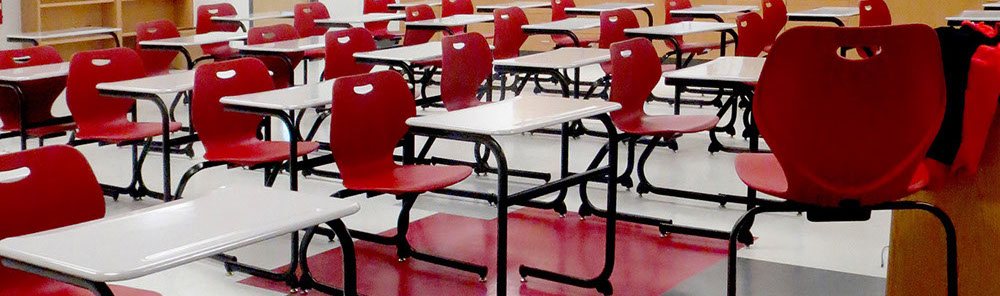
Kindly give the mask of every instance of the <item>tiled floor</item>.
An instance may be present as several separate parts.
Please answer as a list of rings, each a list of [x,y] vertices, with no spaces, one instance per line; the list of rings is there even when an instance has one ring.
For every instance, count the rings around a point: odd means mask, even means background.
[[[864,295],[879,294],[886,270],[880,266],[883,249],[889,242],[889,213],[875,213],[871,221],[863,223],[808,223],[803,217],[792,214],[760,215],[754,227],[757,243],[740,251],[741,262],[743,274],[754,273],[750,287],[769,286],[767,290],[755,290],[752,295],[802,295],[819,288],[827,289],[855,287]],[[692,190],[741,194],[746,190],[733,171],[733,154],[707,152],[708,134],[683,135],[679,140],[680,150],[673,152],[666,149],[656,150],[649,162],[649,176],[654,183]],[[208,260],[198,262],[121,284],[154,290],[166,295],[279,295],[285,294],[236,283],[248,277],[241,275],[227,276],[220,263]],[[635,192],[621,188],[618,194],[620,211],[673,219],[675,223],[724,230],[728,230],[745,209],[741,204],[722,207],[713,203],[650,195],[639,196]],[[499,138],[512,168],[558,172],[559,138],[554,136],[525,134]],[[102,183],[124,185],[129,177],[129,149],[110,146],[88,145],[79,147],[90,162]],[[495,219],[495,210],[486,203],[428,193],[414,208],[412,220],[420,220],[436,212],[482,219]],[[393,198],[386,196],[367,199],[362,196],[350,197],[362,206],[361,212],[344,220],[349,227],[377,233],[392,229],[399,206]],[[242,169],[228,170],[219,166],[198,174],[185,191],[185,198],[195,198],[220,185],[262,187],[262,172]],[[243,261],[275,269],[287,263],[287,237],[267,241],[232,252]],[[725,278],[717,265],[681,284],[667,295],[716,295]],[[571,170],[583,169],[603,142],[596,138],[584,137],[571,141]],[[328,195],[343,188],[337,180],[308,177],[300,180],[300,192]],[[439,141],[432,150],[432,155],[471,159],[472,144]],[[106,200],[110,215],[157,204],[155,200],[134,201],[127,198],[118,201]],[[150,187],[155,190],[162,188],[159,181],[161,155],[153,153],[143,170]],[[495,191],[494,176],[478,176],[458,184],[459,188]],[[172,156],[172,175],[175,185],[185,170],[200,161],[181,156]],[[144,120],[158,120],[154,106],[145,102],[139,102],[140,117]],[[311,254],[320,254],[338,245],[317,239],[311,247]],[[715,107],[684,107],[684,114],[715,114]],[[667,104],[651,103],[646,107],[650,113],[667,113],[671,109]],[[571,189],[567,202],[571,211],[578,209],[580,203],[577,191]],[[523,189],[536,183],[512,178],[512,190]],[[17,140],[0,141],[0,150],[16,151]],[[602,207],[604,202],[596,196],[604,190],[598,186],[590,186],[591,197]],[[722,141],[734,145],[747,145],[743,139],[722,136]],[[289,179],[285,175],[278,178],[276,187],[286,187]],[[592,78],[600,69],[588,69],[583,76]],[[616,266],[616,272],[627,273],[629,266]],[[656,91],[663,96],[673,92],[664,88]],[[320,133],[319,140],[327,139],[325,126]],[[635,295],[618,288],[617,295]],[[56,138],[46,143],[59,143],[66,138]],[[64,103],[57,103],[61,113],[65,113]],[[649,269],[666,275],[670,270]],[[420,113],[443,112],[429,109]],[[196,145],[199,156],[203,150]],[[822,293],[829,296],[841,293]]]

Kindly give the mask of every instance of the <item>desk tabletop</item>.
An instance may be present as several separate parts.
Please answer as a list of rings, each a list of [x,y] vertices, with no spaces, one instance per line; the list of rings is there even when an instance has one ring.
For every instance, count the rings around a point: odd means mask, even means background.
[[[82,27],[76,28],[59,30],[35,32],[31,32],[8,34],[7,39],[37,40],[64,38],[113,33],[120,32],[121,28],[101,27]]]
[[[441,42],[430,42],[422,44],[390,48],[366,52],[353,53],[355,58],[362,59],[390,61],[412,62],[426,60],[441,57],[443,54]]]
[[[646,27],[626,29],[625,32],[631,36],[681,36],[691,34],[707,32],[731,30],[736,28],[736,24],[714,22],[694,21],[683,21],[670,24]]]
[[[245,246],[356,213],[360,209],[356,203],[324,196],[312,195],[270,188],[222,187],[203,197],[185,199],[75,225],[7,239],[0,241],[0,256],[96,282],[112,282],[132,279],[188,263],[230,250]]]
[[[561,20],[549,22],[533,24],[523,25],[521,29],[527,31],[536,30],[551,31],[555,30],[562,31],[571,31],[588,29],[600,27],[600,20],[596,18],[591,18],[580,17],[576,18],[569,18]]]
[[[195,70],[185,70],[178,72],[123,81],[100,83],[96,85],[97,90],[123,92],[145,94],[171,94],[185,92],[192,90],[194,86],[195,78]]]
[[[517,2],[504,3],[489,5],[485,5],[477,6],[476,9],[479,12],[491,12],[497,9],[502,9],[512,7],[517,7],[522,9],[537,8],[546,8],[551,6],[551,2],[533,1],[515,1]]]
[[[279,12],[267,12],[253,13],[249,15],[220,16],[215,16],[211,17],[211,21],[226,22],[233,22],[252,21],[268,19],[285,18],[294,18],[294,12],[290,11],[281,11]]]
[[[792,17],[829,17],[844,18],[856,16],[860,14],[860,9],[857,7],[822,7],[804,11],[788,13],[787,16]]]
[[[410,126],[477,134],[492,135],[510,135],[568,122],[614,111],[621,108],[621,104],[599,100],[585,100],[556,97],[547,97],[531,95],[525,95],[516,98],[450,112],[410,118],[405,122]]]
[[[286,53],[303,52],[308,50],[326,48],[325,36],[312,36],[304,38],[252,45],[240,45],[232,46],[232,48],[242,51],[253,52],[280,53]]]
[[[405,22],[406,27],[442,28],[462,26],[479,23],[489,22],[493,22],[493,15],[459,14],[446,17],[412,22]]]
[[[68,75],[69,67],[69,62],[63,62],[61,63],[49,64],[17,68],[6,69],[0,70],[0,82],[20,82],[51,78],[62,77]]]
[[[669,79],[702,80],[715,81],[745,83],[756,83],[759,79],[763,66],[765,62],[765,58],[750,57],[721,57],[714,60],[694,66],[684,68],[679,70],[666,72],[663,76]]]
[[[983,7],[986,8],[1000,8],[1000,2],[994,2],[992,3],[987,3],[983,4]]]
[[[673,10],[670,14],[695,15],[711,15],[728,14],[744,12],[756,11],[760,8],[756,6],[748,5],[703,5],[685,9]]]
[[[649,3],[621,3],[614,2],[610,3],[603,3],[599,4],[575,7],[569,7],[565,8],[566,13],[598,13],[606,11],[611,11],[621,9],[635,10],[639,9],[648,8],[654,6],[653,4]]]
[[[442,5],[442,2],[440,0],[436,1],[430,0],[428,1],[409,2],[403,3],[392,3],[388,4],[388,8],[394,10],[403,10],[408,7],[412,6],[423,5],[427,5],[433,7]]]
[[[951,21],[964,21],[966,20],[975,22],[980,21],[1000,21],[1000,11],[988,10],[966,10],[957,16],[947,17],[946,20]]]
[[[246,107],[285,111],[292,110],[300,110],[328,105],[332,104],[332,90],[335,79],[316,83],[256,93],[224,97],[219,100],[222,104]]]
[[[577,68],[589,65],[602,63],[612,60],[609,49],[591,48],[564,47],[555,50],[507,59],[496,60],[492,63],[496,66],[553,69],[566,69]]]
[[[175,47],[194,46],[224,42],[246,40],[248,37],[247,33],[241,32],[208,32],[210,33],[197,34],[189,36],[151,40],[147,40],[139,42],[140,46],[152,46]]]
[[[315,19],[315,24],[323,26],[349,26],[353,23],[360,23],[362,24],[367,23],[398,20],[402,20],[406,18],[406,15],[401,13],[369,13],[365,14],[325,19]]]

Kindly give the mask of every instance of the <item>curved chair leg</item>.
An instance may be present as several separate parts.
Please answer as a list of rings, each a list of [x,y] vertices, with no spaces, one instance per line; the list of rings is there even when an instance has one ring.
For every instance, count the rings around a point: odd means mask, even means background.
[[[326,223],[340,240],[341,248],[343,255],[344,281],[342,290],[319,283],[315,281],[309,268],[307,258],[308,247],[316,231],[317,227],[312,227],[307,230],[300,244],[299,250],[300,266],[302,273],[299,283],[303,293],[308,292],[309,289],[315,289],[321,292],[331,295],[339,295],[352,296],[357,295],[357,277],[356,258],[353,240],[350,235],[343,222],[339,219]]]
[[[744,213],[734,226],[731,232],[728,244],[727,269],[727,296],[736,296],[736,275],[737,253],[738,241],[741,233],[745,230],[749,234],[749,227],[757,214],[779,210],[770,210],[765,207],[756,207]]]
[[[645,165],[649,157],[662,138],[658,136],[654,136],[647,145],[647,146],[643,151],[639,158],[636,169],[639,180],[639,184],[636,186],[636,190],[640,195],[650,192],[651,184],[648,180],[645,174]]]
[[[169,112],[168,112],[170,120],[172,121],[176,121],[175,114],[175,110],[178,105],[182,100],[186,93],[184,92],[180,92],[175,95],[175,96],[169,108]]]
[[[305,141],[310,141],[314,138],[323,122],[332,114],[328,110],[320,113],[310,129],[310,130],[306,137]]]
[[[283,162],[278,162],[275,166],[270,169],[265,168],[264,185],[267,187],[272,187],[275,182],[277,177],[284,168]]]
[[[185,188],[187,184],[194,175],[202,170],[213,167],[222,165],[227,163],[223,162],[206,161],[197,164],[188,169],[182,177],[175,192],[174,199],[180,199]]]

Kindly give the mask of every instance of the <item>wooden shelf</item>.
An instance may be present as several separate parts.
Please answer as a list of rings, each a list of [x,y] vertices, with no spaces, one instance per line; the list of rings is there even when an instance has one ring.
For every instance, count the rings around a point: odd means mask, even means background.
[[[41,8],[55,8],[60,7],[81,6],[85,5],[106,4],[110,4],[115,2],[115,0],[87,0],[83,1],[72,1],[58,2],[42,3],[38,6]]]

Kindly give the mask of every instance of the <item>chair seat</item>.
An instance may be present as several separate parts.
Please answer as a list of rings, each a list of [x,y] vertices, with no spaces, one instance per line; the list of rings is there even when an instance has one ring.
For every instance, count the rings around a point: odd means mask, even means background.
[[[325,48],[319,48],[321,49],[316,49],[308,50],[304,52],[304,58],[308,59],[309,60],[315,60],[324,59],[326,55],[326,52]]]
[[[412,63],[420,67],[436,67],[441,68],[442,66],[443,59],[440,57],[432,59],[431,59],[414,62]]]
[[[611,75],[612,71],[612,66],[610,61],[608,62],[604,62],[600,64],[601,67],[605,74],[610,75]],[[676,65],[674,64],[661,64],[661,72],[667,72],[676,70]]]
[[[128,141],[140,140],[162,135],[162,123],[154,122],[120,122],[107,124],[103,126],[90,128],[86,130],[82,129],[77,133],[77,138],[84,140],[97,140],[102,142],[115,144]],[[181,129],[181,124],[176,122],[170,122],[168,131],[174,132]]]
[[[667,137],[677,134],[692,133],[706,131],[715,127],[719,121],[719,117],[712,115],[647,115],[634,120],[620,122],[616,122],[616,126],[624,132],[637,135],[647,135]]]
[[[240,166],[251,166],[264,163],[276,162],[289,159],[289,142],[283,141],[259,141],[224,147],[213,147],[214,149],[206,151],[204,158],[209,161],[221,161]],[[298,142],[296,156],[304,156],[319,149],[319,144],[315,142]]]
[[[37,275],[19,272],[0,272],[4,278],[0,282],[0,295],[21,295],[44,296],[93,296],[94,294],[87,290],[61,282],[45,278]],[[109,285],[114,295],[121,296],[160,296],[160,294],[155,292],[114,285]]]
[[[421,193],[445,188],[466,179],[473,172],[472,168],[465,166],[442,166],[420,165],[409,165],[407,166],[397,166],[393,168],[364,176],[354,176],[344,179],[344,186],[348,189],[360,191],[369,191],[386,193],[396,195],[407,193]]]
[[[774,155],[770,153],[744,153],[736,155],[735,164],[736,171],[741,180],[749,187],[763,193],[777,197],[795,201],[797,200],[795,196],[788,196],[788,182],[784,172],[780,164]],[[924,164],[920,164],[915,172],[907,189],[910,192],[915,192],[924,188],[929,182],[929,172]]]
[[[232,48],[225,43],[221,43],[214,47],[208,48],[203,48],[204,53],[205,55],[214,57],[217,60],[224,60],[229,59],[239,54],[239,50]]]
[[[61,132],[67,132],[75,130],[77,126],[74,122],[65,123],[45,126],[27,129],[27,133],[29,137],[39,137],[47,135],[54,134]],[[13,127],[3,126],[0,130],[5,131],[19,131],[19,128]]]
[[[557,47],[576,47],[576,45],[570,37],[565,35],[552,35],[552,40],[556,43]],[[593,44],[597,43],[599,39],[593,38],[580,38],[579,41],[580,44],[579,47],[589,47]]]

